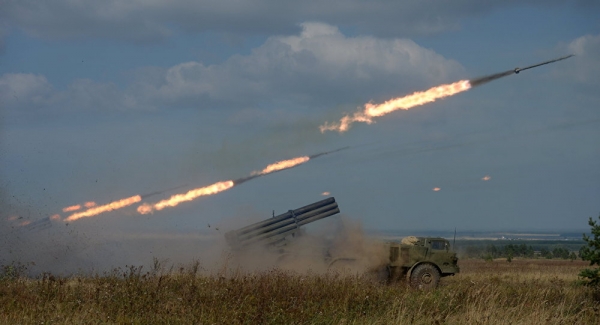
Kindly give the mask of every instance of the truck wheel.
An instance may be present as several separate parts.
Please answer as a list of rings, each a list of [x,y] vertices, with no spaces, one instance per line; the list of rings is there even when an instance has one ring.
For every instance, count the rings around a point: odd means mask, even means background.
[[[330,263],[328,267],[328,271],[332,271],[336,273],[343,274],[347,274],[356,273],[354,272],[358,270],[358,267],[356,259],[352,258],[339,258],[335,259],[331,262]]]
[[[432,289],[436,288],[439,282],[440,278],[440,274],[436,267],[430,264],[422,264],[415,267],[410,276],[410,283],[412,287],[420,289]]]

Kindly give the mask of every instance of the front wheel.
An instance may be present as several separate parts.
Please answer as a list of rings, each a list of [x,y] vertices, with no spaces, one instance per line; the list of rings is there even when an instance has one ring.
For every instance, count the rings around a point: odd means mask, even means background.
[[[437,268],[430,264],[421,264],[414,268],[410,276],[410,282],[411,286],[415,288],[428,290],[436,288],[439,282],[440,278],[440,274]]]

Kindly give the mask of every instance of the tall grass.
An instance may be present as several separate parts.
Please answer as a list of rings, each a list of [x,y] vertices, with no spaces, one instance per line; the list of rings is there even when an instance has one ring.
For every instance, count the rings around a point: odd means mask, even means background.
[[[443,279],[440,288],[430,291],[415,291],[402,282],[390,285],[376,281],[370,275],[356,275],[301,273],[277,270],[255,273],[248,273],[225,270],[217,274],[203,275],[198,272],[200,268],[198,263],[174,271],[164,272],[158,267],[146,273],[136,267],[121,268],[103,275],[60,277],[47,274],[34,279],[23,277],[14,272],[0,277],[0,322],[4,324],[101,324],[105,323],[134,324],[399,324],[600,324],[599,300],[592,290],[578,283],[577,272],[586,265],[581,262],[545,260],[522,260],[485,262],[480,260],[462,260],[460,264],[462,271],[459,275]]]

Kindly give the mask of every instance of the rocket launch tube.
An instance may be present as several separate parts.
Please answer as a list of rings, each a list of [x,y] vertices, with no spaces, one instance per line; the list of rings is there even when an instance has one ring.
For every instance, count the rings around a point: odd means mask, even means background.
[[[248,233],[238,235],[238,237],[241,241],[244,240],[259,236],[262,234],[269,233],[275,230],[286,226],[292,224],[299,223],[304,220],[312,217],[316,215],[338,207],[337,203],[333,203],[320,208],[301,215],[296,215],[295,219],[291,217],[284,220],[275,224],[265,227],[260,228]]]
[[[273,242],[273,237],[281,239],[286,236],[295,232],[302,225],[339,213],[339,209],[333,197],[320,201],[280,215],[245,227],[238,230],[230,231],[224,235],[231,246],[238,247],[243,246],[262,241]]]
[[[298,227],[310,222],[305,222],[306,220],[326,214],[332,211],[338,210],[334,213],[340,212],[336,205],[332,207],[328,206],[325,210],[325,208],[320,209],[317,213],[311,215],[302,220],[295,222],[293,221],[286,225],[281,225],[277,228],[268,232],[252,237],[244,238],[238,238],[239,243],[248,243],[248,244],[260,241],[279,234],[286,233],[291,230],[295,231]],[[318,218],[314,220],[321,219]]]
[[[250,231],[264,227],[274,224],[291,217],[291,213],[289,212],[284,213],[273,218],[268,219],[245,227],[235,231],[235,233],[239,235],[250,232]],[[300,208],[292,211],[297,216],[303,214],[309,211],[317,209],[325,205],[330,204],[335,202],[335,198],[331,197],[306,206]]]
[[[253,231],[238,235],[238,238],[242,239],[255,237],[265,233],[267,233],[290,224],[298,222],[315,215],[331,209],[337,208],[337,203],[334,203],[327,205],[300,215],[297,215],[294,213],[295,218],[291,216],[282,221],[276,223],[271,225],[253,230]]]
[[[341,211],[337,208],[336,208],[325,213],[317,215],[298,224],[298,227],[330,216],[338,213]],[[294,230],[288,232],[275,235],[276,236],[269,237],[267,242],[264,244],[272,244],[277,242],[283,239],[287,236],[291,234]]]
[[[243,240],[238,243],[244,246],[249,245],[263,241],[268,240],[264,243],[267,244],[270,242],[277,241],[288,235],[289,235],[296,231],[301,226],[321,219],[338,213],[340,212],[339,208],[335,208],[316,215],[310,218],[305,219],[297,224],[293,223],[289,225],[279,228],[271,232],[263,234],[260,236],[254,237],[247,240]]]

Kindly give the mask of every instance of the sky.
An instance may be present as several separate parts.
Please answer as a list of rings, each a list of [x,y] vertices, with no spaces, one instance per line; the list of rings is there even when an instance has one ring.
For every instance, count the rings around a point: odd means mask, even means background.
[[[0,1],[0,196],[2,227],[16,229],[12,216],[31,221],[62,213],[61,208],[89,201],[103,204],[137,194],[141,195],[179,186],[185,187],[143,200],[149,204],[186,190],[246,176],[276,161],[349,147],[287,170],[257,178],[226,191],[145,215],[136,213],[137,204],[112,212],[75,221],[70,225],[86,233],[186,233],[220,225],[225,229],[243,225],[235,220],[258,220],[323,199],[325,191],[336,198],[342,214],[371,230],[516,230],[561,231],[588,228],[587,219],[600,213],[600,33],[600,4],[596,1],[441,1],[425,0],[385,1],[229,1],[148,0],[112,1],[59,0],[39,1]],[[319,126],[358,110],[366,103],[379,103],[439,85],[500,72],[557,58],[572,53],[572,58],[512,75],[431,103],[376,118],[373,124],[356,123],[345,133],[319,131]]]

